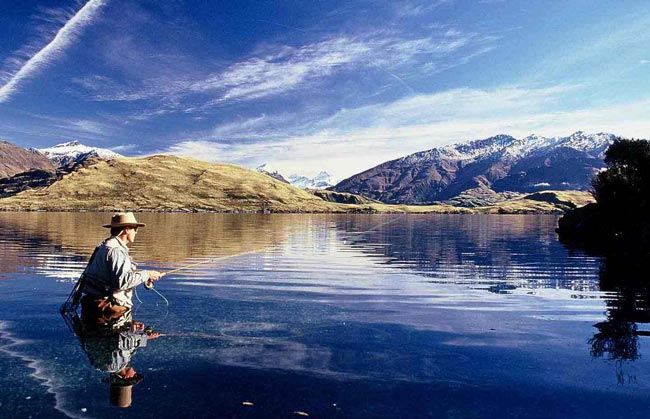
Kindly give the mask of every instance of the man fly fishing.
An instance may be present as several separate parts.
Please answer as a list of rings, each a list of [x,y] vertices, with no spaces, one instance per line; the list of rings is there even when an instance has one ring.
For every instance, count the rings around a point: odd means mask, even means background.
[[[83,274],[61,311],[76,309],[81,300],[82,311],[91,312],[109,319],[122,314],[131,309],[133,305],[132,298],[134,288],[141,284],[150,287],[164,275],[160,272],[152,270],[144,271],[136,271],[136,265],[130,257],[128,244],[133,243],[139,227],[144,227],[145,223],[139,223],[131,212],[114,214],[111,219],[111,223],[103,226],[110,229],[110,237],[104,240],[94,251]]]

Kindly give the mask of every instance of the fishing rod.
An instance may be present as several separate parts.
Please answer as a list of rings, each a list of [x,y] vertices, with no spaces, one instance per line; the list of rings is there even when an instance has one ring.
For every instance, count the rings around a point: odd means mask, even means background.
[[[212,258],[208,260],[205,260],[194,263],[178,268],[168,271],[162,272],[160,277],[166,276],[180,271],[205,264],[214,262],[231,258],[248,254],[259,253],[265,250],[254,250],[256,251],[251,251],[233,254],[234,255],[228,255],[220,257]]]
[[[231,255],[213,258],[207,260],[201,261],[183,266],[166,272],[161,272],[159,279],[165,276],[187,269],[205,264],[228,259],[231,258],[244,255],[258,253],[262,252],[264,250],[255,250],[246,252],[238,253]],[[154,281],[148,281],[144,283],[146,289],[153,291],[161,297],[168,307],[169,306],[169,302],[167,298],[161,293],[154,288]],[[136,296],[141,303],[142,302],[136,293]]]

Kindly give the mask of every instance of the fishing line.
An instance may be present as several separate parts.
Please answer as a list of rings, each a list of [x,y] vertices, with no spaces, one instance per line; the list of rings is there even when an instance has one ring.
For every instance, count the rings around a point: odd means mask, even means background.
[[[368,233],[381,227],[392,223],[406,216],[407,214],[408,213],[404,213],[399,216],[394,217],[385,222],[379,223],[375,225],[371,228],[363,231],[353,232],[346,232],[347,234],[354,235],[362,235]]]
[[[166,305],[168,308],[170,304],[167,298],[161,293],[154,288],[151,288],[151,290],[155,292],[157,294],[163,299],[166,304]]]
[[[140,298],[137,291],[137,287],[135,288],[134,289],[134,294],[136,297],[136,298],[140,304],[143,304],[143,302]]]

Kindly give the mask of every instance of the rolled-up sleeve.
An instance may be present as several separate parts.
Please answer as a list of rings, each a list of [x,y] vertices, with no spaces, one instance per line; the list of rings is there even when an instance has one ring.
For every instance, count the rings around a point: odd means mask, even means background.
[[[149,271],[134,271],[130,258],[128,254],[119,248],[112,248],[108,254],[108,261],[113,277],[113,288],[125,291],[133,288],[145,282],[149,279]]]

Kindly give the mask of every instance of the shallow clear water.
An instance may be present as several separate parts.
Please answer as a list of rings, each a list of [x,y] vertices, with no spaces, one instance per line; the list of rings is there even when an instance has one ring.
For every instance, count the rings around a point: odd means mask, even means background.
[[[96,369],[57,311],[95,246],[104,238],[108,214],[0,213],[0,417],[304,417],[441,417],[464,418],[503,417],[645,417],[650,399],[650,367],[646,356],[648,308],[645,288],[622,289],[611,285],[626,269],[577,251],[568,251],[556,240],[554,216],[138,214],[148,225],[139,231],[131,252],[142,268],[173,269],[199,262],[205,262],[164,278],[156,287],[170,303],[141,287],[133,317],[165,335],[138,349],[129,363],[146,378],[132,389],[132,406],[122,410],[109,404],[108,373]]]

